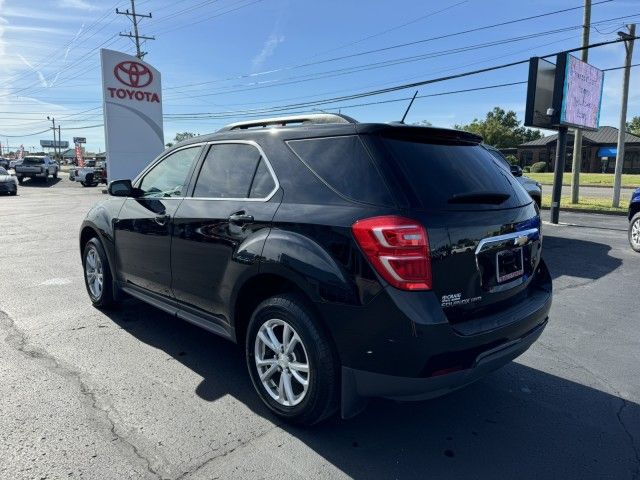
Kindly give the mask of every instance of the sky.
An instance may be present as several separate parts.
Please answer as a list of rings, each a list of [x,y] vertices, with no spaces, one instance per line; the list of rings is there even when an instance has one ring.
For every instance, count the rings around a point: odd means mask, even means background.
[[[320,0],[136,0],[137,13],[152,13],[152,18],[141,19],[140,33],[157,39],[144,43],[145,59],[162,72],[165,143],[171,141],[177,132],[209,133],[232,121],[274,115],[259,110],[344,96],[455,74],[577,47],[581,44],[582,9],[462,34],[458,32],[582,5],[583,0]],[[49,116],[62,126],[62,139],[71,142],[73,136],[87,137],[87,151],[104,151],[99,48],[108,48],[134,54],[133,41],[117,34],[131,30],[129,19],[114,12],[131,6],[127,0],[0,0],[0,142],[5,146],[39,150],[39,139],[51,139]],[[513,110],[523,120],[527,85],[520,84],[490,89],[418,98],[405,121],[409,122],[428,121],[436,126],[449,127],[481,118],[495,106]],[[399,121],[415,89],[405,89],[379,95],[312,106],[292,107],[288,112],[339,111],[362,121]],[[640,0],[593,0],[591,43],[615,39],[625,24],[640,21]],[[420,97],[527,80],[528,68],[526,64],[418,87]],[[600,124],[618,126],[621,97],[622,71],[606,71]],[[620,43],[590,50],[589,62],[602,69],[623,66],[624,46]],[[640,67],[632,69],[628,116],[640,115]],[[640,57],[637,45],[633,63]]]

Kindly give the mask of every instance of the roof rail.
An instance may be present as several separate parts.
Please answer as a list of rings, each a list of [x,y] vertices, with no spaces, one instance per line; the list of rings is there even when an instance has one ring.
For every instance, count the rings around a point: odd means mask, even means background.
[[[314,114],[278,117],[238,122],[227,125],[218,130],[219,132],[257,128],[263,128],[279,126],[283,127],[285,126],[317,124],[353,124],[358,123],[354,118],[341,114],[326,114]]]

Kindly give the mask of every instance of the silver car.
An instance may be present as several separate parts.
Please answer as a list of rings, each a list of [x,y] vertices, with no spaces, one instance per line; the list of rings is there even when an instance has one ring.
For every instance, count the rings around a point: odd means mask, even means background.
[[[8,193],[10,195],[16,195],[18,188],[18,183],[15,177],[9,174],[5,168],[0,167],[0,194]]]

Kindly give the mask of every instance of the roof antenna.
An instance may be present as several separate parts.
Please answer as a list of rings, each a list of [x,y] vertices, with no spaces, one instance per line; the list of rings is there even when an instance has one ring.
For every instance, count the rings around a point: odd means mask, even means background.
[[[409,111],[418,93],[418,90],[416,90],[402,118],[399,123],[404,124],[404,122]]]

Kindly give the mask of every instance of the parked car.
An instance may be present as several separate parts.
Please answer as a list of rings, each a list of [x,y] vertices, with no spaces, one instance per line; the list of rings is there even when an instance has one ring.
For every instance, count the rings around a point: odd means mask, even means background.
[[[3,168],[8,171],[10,162],[9,159],[3,158],[0,157],[0,168]]]
[[[296,424],[315,424],[339,410],[344,418],[358,414],[370,396],[414,401],[442,395],[481,378],[525,352],[546,327],[552,296],[552,280],[541,256],[541,224],[536,205],[514,177],[502,174],[478,137],[467,132],[392,124],[359,123],[344,115],[319,114],[232,124],[211,135],[195,137],[166,150],[134,179],[111,181],[107,199],[93,207],[81,225],[79,242],[86,287],[92,304],[103,309],[119,301],[124,293],[244,346],[248,370],[257,394],[273,413]]]
[[[16,195],[18,188],[18,183],[15,177],[9,174],[5,168],[0,167],[0,194],[7,193],[11,195]]]
[[[94,187],[102,183],[107,184],[107,179],[105,162],[103,161],[88,160],[83,167],[78,167],[70,169],[69,178],[70,180],[80,182],[85,187]]]
[[[487,149],[500,163],[500,164],[508,169],[516,177],[519,182],[529,194],[539,207],[541,207],[542,193],[542,185],[538,182],[530,178],[523,175],[523,171],[521,167],[517,165],[511,165],[503,154],[499,150],[492,146],[483,144],[483,147]]]
[[[23,159],[21,163],[15,166],[15,172],[19,183],[21,184],[25,178],[39,178],[47,182],[50,175],[55,179],[57,179],[59,169],[59,165],[54,160],[47,156],[42,157],[28,156]]]
[[[640,187],[633,192],[630,200],[628,217],[629,221],[628,236],[631,247],[636,251],[640,253]]]

